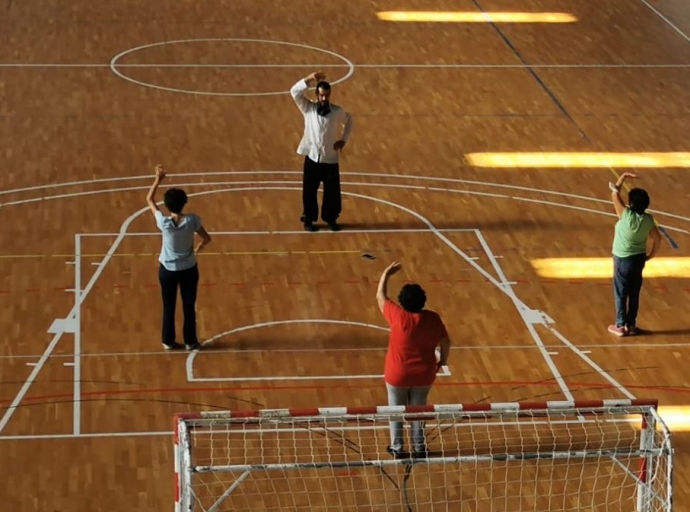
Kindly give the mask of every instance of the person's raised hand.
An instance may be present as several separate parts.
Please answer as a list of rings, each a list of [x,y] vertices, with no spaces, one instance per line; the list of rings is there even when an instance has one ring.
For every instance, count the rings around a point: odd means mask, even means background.
[[[155,168],[155,175],[158,180],[161,181],[165,178],[166,174],[167,174],[165,170],[160,163]]]
[[[394,262],[388,266],[385,270],[386,275],[390,276],[396,273],[402,268],[402,264],[399,262]]]

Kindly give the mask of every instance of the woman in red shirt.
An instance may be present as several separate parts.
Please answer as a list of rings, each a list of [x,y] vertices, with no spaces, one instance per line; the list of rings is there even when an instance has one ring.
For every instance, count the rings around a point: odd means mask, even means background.
[[[424,405],[439,368],[447,364],[450,342],[445,326],[439,315],[432,311],[424,309],[427,296],[419,284],[404,284],[398,296],[399,305],[389,299],[387,295],[387,284],[390,277],[403,267],[396,261],[382,272],[377,291],[377,302],[390,327],[389,344],[385,362],[384,376],[388,393],[388,405]],[[391,445],[386,449],[396,458],[408,457],[404,447],[402,421],[390,423]],[[412,435],[413,457],[424,457],[428,455],[424,434],[424,425],[422,421],[412,422]],[[440,345],[440,359],[436,359],[436,349]]]

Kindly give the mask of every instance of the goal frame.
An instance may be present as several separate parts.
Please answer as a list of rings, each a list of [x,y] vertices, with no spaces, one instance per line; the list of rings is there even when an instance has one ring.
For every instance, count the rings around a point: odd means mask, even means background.
[[[673,512],[673,450],[670,431],[658,413],[658,399],[606,399],[601,400],[485,403],[465,404],[439,404],[420,406],[325,407],[302,409],[266,409],[209,411],[190,413],[177,413],[174,417],[175,512],[194,512],[191,485],[194,473],[189,424],[194,422],[215,421],[229,425],[235,421],[249,421],[258,424],[263,420],[283,418],[339,418],[350,421],[367,416],[386,420],[405,421],[427,421],[450,415],[459,421],[466,419],[486,418],[503,414],[511,414],[515,417],[548,417],[550,412],[558,413],[569,412],[582,417],[606,413],[634,414],[641,416],[640,425],[639,468],[637,477],[636,512],[650,512],[651,506],[655,450],[666,457],[666,501],[663,507],[664,512]],[[386,459],[348,462],[234,465],[197,468],[202,471],[244,471],[209,510],[213,510],[226,498],[256,469],[318,468],[322,467],[339,468],[351,468],[376,465],[381,467],[400,464],[401,460]],[[515,454],[466,455],[446,456],[418,461],[424,464],[487,460],[520,460],[530,458],[566,459],[572,456],[591,457],[605,455],[604,450],[590,452],[584,450],[543,453]],[[663,447],[654,447],[655,433],[658,428],[664,433]]]

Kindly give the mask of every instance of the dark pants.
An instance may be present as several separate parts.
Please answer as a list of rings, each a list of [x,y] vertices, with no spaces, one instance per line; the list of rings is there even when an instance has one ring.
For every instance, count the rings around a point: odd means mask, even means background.
[[[616,325],[620,327],[624,326],[635,327],[639,306],[639,297],[643,281],[643,271],[646,261],[646,253],[622,258],[614,256],[614,273],[613,284],[616,314]]]
[[[303,222],[313,222],[317,220],[319,215],[319,207],[317,197],[319,186],[323,182],[323,201],[321,213],[322,220],[327,223],[336,222],[341,212],[341,198],[339,168],[339,164],[330,164],[314,162],[309,157],[305,157],[303,173],[303,189],[302,193],[303,205]]]
[[[159,279],[161,287],[163,306],[162,339],[163,344],[171,345],[176,342],[175,321],[175,314],[178,286],[182,300],[184,320],[183,331],[184,343],[189,345],[197,343],[195,306],[199,279],[199,273],[197,265],[187,270],[171,271],[160,265],[159,270]]]

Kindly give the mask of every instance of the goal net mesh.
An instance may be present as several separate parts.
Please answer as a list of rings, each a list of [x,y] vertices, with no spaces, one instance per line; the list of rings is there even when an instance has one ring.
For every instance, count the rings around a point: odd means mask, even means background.
[[[561,402],[466,405],[434,405],[418,407],[330,408],[307,410],[270,410],[177,415],[175,443],[177,511],[406,511],[503,511],[507,512],[604,510],[611,511],[671,511],[672,498],[672,452],[669,432],[656,411],[655,401],[607,400],[587,403]],[[388,453],[390,421],[403,421],[409,450],[411,422],[423,421],[427,451],[396,459]]]

